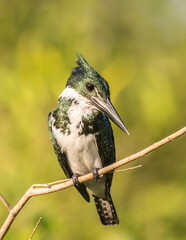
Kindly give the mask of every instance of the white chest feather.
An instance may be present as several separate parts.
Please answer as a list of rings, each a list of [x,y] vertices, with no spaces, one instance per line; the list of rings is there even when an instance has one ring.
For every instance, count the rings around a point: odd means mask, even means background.
[[[94,135],[91,134],[87,136],[83,135],[78,135],[78,128],[75,132],[74,129],[69,135],[66,133],[64,134],[60,132],[60,129],[55,129],[55,126],[53,129],[54,137],[56,138],[57,142],[60,147],[62,152],[65,152],[71,169],[73,173],[77,173],[81,175],[91,172],[96,168],[100,168],[102,167],[101,160],[99,156],[97,147]]]

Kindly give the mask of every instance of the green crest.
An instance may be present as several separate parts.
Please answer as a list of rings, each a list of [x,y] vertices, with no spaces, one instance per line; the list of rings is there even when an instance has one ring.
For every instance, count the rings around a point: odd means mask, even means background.
[[[69,79],[68,78],[67,85],[65,86],[69,86],[73,88],[82,95],[85,96],[87,96],[87,94],[85,86],[88,82],[89,83],[93,84],[96,88],[98,92],[104,99],[109,98],[110,98],[109,86],[105,79],[92,68],[81,54],[77,52],[76,54],[78,58],[78,59],[76,62],[78,66],[74,68]]]

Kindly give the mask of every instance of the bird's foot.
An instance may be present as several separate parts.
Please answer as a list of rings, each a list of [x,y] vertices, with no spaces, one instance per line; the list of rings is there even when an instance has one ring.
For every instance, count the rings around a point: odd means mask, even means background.
[[[93,176],[95,179],[97,183],[101,177],[98,172],[100,169],[101,168],[95,168],[93,171]]]
[[[72,180],[73,182],[75,187],[79,187],[81,184],[78,179],[79,176],[80,175],[76,173],[72,175]]]

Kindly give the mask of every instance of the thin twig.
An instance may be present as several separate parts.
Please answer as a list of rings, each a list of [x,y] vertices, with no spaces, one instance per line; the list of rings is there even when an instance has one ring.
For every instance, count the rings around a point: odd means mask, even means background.
[[[36,224],[36,225],[29,239],[30,240],[32,240],[33,236],[35,233],[35,232],[37,229],[42,219],[42,217],[40,217],[37,223]]]
[[[60,183],[65,182],[71,180],[69,179],[61,179],[63,180],[59,180],[49,183],[48,182],[48,186],[50,186]]]
[[[70,178],[65,179],[59,180],[49,183],[43,184],[33,184],[32,187],[35,188],[48,188],[53,185],[60,184],[58,183],[66,182],[70,180]]]
[[[34,196],[38,196],[40,195],[52,193],[73,186],[73,182],[72,179],[69,180],[55,185],[49,186],[51,184],[42,184],[32,185],[18,202],[12,209],[9,214],[2,227],[0,230],[0,240],[2,240],[6,234],[12,223],[17,215],[29,199]],[[139,152],[129,156],[108,166],[103,168],[98,171],[99,176],[100,175],[104,174],[131,162],[144,156],[156,149],[184,134],[186,131],[186,127],[184,127],[171,135],[159,141],[144,149]],[[93,179],[93,175],[94,174],[90,173],[83,176],[78,177],[78,180],[80,183],[83,182]],[[36,188],[33,186],[41,186],[41,188]]]
[[[0,199],[8,210],[9,210],[9,213],[12,209],[12,206],[10,206],[6,199],[1,195],[3,194],[0,194]]]
[[[116,170],[113,172],[119,173],[117,172],[122,172],[135,169],[143,166],[142,165],[141,163],[140,165],[139,165],[132,167],[124,169]]]

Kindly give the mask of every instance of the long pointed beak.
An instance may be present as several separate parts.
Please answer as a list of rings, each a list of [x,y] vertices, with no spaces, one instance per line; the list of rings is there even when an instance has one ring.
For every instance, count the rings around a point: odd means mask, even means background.
[[[98,110],[105,114],[111,120],[122,130],[129,135],[130,135],[129,132],[121,119],[118,113],[117,112],[109,99],[105,100],[100,97],[91,97],[91,99],[92,103],[96,106]]]

